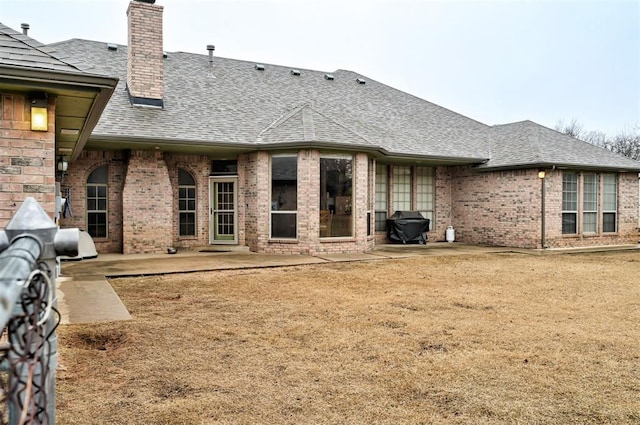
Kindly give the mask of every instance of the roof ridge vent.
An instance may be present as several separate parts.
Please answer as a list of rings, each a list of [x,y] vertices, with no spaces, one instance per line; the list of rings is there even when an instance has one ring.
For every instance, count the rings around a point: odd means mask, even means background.
[[[301,71],[297,69],[291,69],[291,75],[295,76],[299,76],[301,75]]]
[[[366,84],[366,80],[361,78],[357,78],[356,81],[358,84],[362,85]]]
[[[335,78],[333,74],[325,74],[324,77],[326,80],[333,81]]]
[[[107,43],[107,49],[110,51],[117,51],[118,49],[118,48],[117,44],[109,43]]]
[[[265,65],[261,64],[255,64],[255,69],[259,71],[264,71],[265,69]]]

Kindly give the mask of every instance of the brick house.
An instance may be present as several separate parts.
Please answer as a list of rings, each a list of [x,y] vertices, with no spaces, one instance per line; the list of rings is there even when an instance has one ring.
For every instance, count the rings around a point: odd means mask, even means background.
[[[88,139],[69,155],[69,168],[61,183],[63,195],[68,188],[74,214],[60,217],[60,226],[85,228],[92,236],[98,252],[165,252],[167,247],[189,248],[213,245],[248,247],[251,251],[281,253],[365,252],[386,241],[386,219],[397,210],[419,211],[430,220],[429,241],[444,240],[447,226],[455,226],[457,240],[471,243],[531,248],[629,244],[638,241],[638,181],[639,163],[528,121],[491,127],[348,70],[331,73],[215,57],[213,45],[203,54],[162,51],[162,7],[151,1],[133,1],[128,7],[129,46],[75,39],[39,47],[49,56],[85,72],[120,81]]]

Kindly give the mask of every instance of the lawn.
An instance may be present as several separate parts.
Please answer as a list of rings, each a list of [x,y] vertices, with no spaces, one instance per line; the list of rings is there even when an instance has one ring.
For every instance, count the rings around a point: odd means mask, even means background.
[[[119,279],[110,281],[134,317],[133,321],[59,327],[61,368],[58,372],[57,419],[59,424],[498,424],[567,424],[640,423],[640,252],[626,252],[550,255],[497,254],[419,258]]]

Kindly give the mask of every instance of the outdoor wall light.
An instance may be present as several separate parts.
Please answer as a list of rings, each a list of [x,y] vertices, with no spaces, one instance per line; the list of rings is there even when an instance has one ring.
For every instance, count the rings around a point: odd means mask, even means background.
[[[538,178],[540,179],[544,179],[546,177],[546,173],[545,170],[539,170],[538,173]]]
[[[63,155],[61,155],[57,163],[57,170],[63,175],[67,172],[68,166],[68,162]]]
[[[48,114],[47,101],[46,97],[42,98],[35,98],[31,99],[31,131],[48,131]]]

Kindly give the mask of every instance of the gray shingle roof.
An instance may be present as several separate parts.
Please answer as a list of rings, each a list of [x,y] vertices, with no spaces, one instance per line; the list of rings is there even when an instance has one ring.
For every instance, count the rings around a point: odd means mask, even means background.
[[[131,107],[125,91],[127,46],[119,46],[117,51],[107,50],[105,43],[75,39],[47,46],[47,51],[58,58],[72,63],[84,71],[120,77],[120,83],[94,132],[95,137],[124,137],[233,144],[272,144],[308,141],[303,124],[283,123],[274,128],[273,124],[289,112],[305,104],[309,109],[299,113],[311,115],[315,130],[315,141],[332,141],[348,145],[373,146],[392,154],[447,158],[471,158],[477,160],[488,157],[486,138],[486,125],[350,71],[340,70],[333,72],[335,80],[325,80],[325,72],[300,69],[300,76],[293,76],[290,67],[265,64],[265,71],[256,71],[254,62],[215,57],[213,68],[208,66],[208,55],[177,52],[169,53],[164,62],[165,110],[155,110]],[[292,133],[285,135],[284,126],[291,126]],[[366,84],[358,84],[357,77],[366,80]],[[299,115],[289,118],[295,120],[302,119]]]
[[[578,139],[569,136],[527,120],[525,121],[491,127],[489,131],[491,144],[490,160],[478,167],[482,169],[547,166],[554,165],[563,167],[632,170],[640,170],[640,163]]]
[[[64,72],[79,73],[77,68],[54,57],[43,50],[43,44],[31,38],[0,23],[0,66],[7,66],[46,70],[47,71],[60,71]]]
[[[408,156],[429,160],[453,160],[459,163],[483,163],[478,169],[506,168],[548,165],[640,170],[640,163],[620,156],[528,121],[491,127],[351,71],[339,70],[332,72],[333,80],[324,79],[326,72],[301,69],[299,75],[292,75],[291,67],[264,64],[264,70],[257,70],[254,62],[216,57],[212,68],[205,54],[172,52],[164,60],[164,110],[131,107],[125,88],[127,47],[119,45],[117,51],[107,49],[107,43],[74,39],[42,47],[44,51],[87,72],[117,77],[121,80],[91,137],[98,139],[120,139],[253,147],[276,147],[294,143],[337,144],[343,147],[377,149],[388,155]]]

